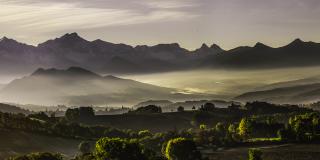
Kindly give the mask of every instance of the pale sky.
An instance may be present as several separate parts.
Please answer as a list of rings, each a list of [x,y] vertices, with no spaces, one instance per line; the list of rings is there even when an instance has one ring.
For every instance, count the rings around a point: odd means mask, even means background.
[[[0,36],[6,36],[25,43],[36,45],[48,39],[58,37],[69,32],[77,32],[83,37],[89,40],[101,39],[107,41],[117,43],[124,43],[132,45],[136,45],[143,44],[152,45],[160,43],[169,43],[178,42],[183,47],[190,49],[198,48],[203,43],[211,44],[215,43],[226,49],[230,49],[242,45],[254,45],[257,41],[276,47],[284,45],[296,38],[300,38],[306,41],[313,41],[320,42],[320,0],[0,0]]]

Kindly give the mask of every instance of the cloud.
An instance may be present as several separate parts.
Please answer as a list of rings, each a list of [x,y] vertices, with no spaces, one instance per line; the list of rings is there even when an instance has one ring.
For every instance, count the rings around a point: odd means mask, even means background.
[[[140,2],[139,0],[140,4],[146,5],[146,6],[151,8],[166,9],[172,9],[187,8],[199,6],[199,3],[194,2],[196,1],[186,0],[175,0],[177,1],[169,0],[160,0],[162,1],[156,0],[146,0],[144,1]]]
[[[171,21],[181,21],[196,17],[199,16],[198,15],[183,11],[175,10],[164,10],[160,8],[168,8],[182,7],[183,5],[179,3],[152,3],[156,1],[147,1],[151,4],[160,9],[153,10],[143,10],[135,8],[124,8],[118,7],[117,9],[114,2],[109,4],[114,4],[107,7],[99,7],[87,6],[85,2],[80,1],[69,3],[62,2],[42,1],[42,3],[38,1],[31,1],[32,3],[27,4],[26,1],[15,1],[7,3],[0,0],[0,25],[3,24],[28,31],[46,32],[70,29],[89,29],[112,26],[129,25],[149,23],[155,23]],[[45,4],[50,3],[50,6]]]

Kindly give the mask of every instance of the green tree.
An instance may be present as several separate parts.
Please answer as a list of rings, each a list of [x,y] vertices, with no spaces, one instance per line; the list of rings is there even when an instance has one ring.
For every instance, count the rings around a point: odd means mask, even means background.
[[[179,112],[184,112],[184,107],[180,106],[177,108],[178,113]]]
[[[78,120],[80,116],[79,109],[78,108],[72,109],[71,110],[70,108],[66,110],[65,116],[67,120],[72,121],[77,121]]]
[[[140,136],[138,137],[149,137],[147,136],[151,137],[154,135],[148,130],[141,130],[143,131],[139,131],[138,135]]]
[[[262,160],[262,151],[260,149],[252,148],[253,149],[249,149],[248,154],[249,160]]]
[[[201,160],[201,154],[197,149],[196,145],[195,145],[194,141],[184,138],[177,138],[169,141],[166,148],[166,152],[165,156],[169,159],[167,160]]]
[[[246,118],[242,118],[242,120],[241,120],[238,128],[239,134],[242,138],[246,138],[245,139],[249,137],[252,131],[252,124],[250,119]]]
[[[215,109],[215,105],[212,103],[206,103],[200,107],[199,110],[202,111],[209,112],[213,112]]]
[[[74,121],[85,120],[89,119],[95,116],[95,115],[94,111],[92,107],[79,107],[81,108],[77,108],[71,109],[72,108],[67,109],[66,113],[65,114],[66,119],[70,121]]]
[[[143,148],[137,141],[133,140],[128,140],[117,138],[102,138],[97,141],[95,148],[95,152],[96,158],[98,160],[147,160],[147,156],[144,154],[144,150]]]

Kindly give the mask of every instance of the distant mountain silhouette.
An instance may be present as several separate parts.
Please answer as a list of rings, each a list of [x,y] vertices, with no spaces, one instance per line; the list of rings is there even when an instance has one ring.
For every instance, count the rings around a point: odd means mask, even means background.
[[[75,105],[132,105],[145,100],[154,99],[185,100],[191,98],[199,99],[201,97],[213,97],[212,95],[202,94],[185,94],[178,93],[179,91],[175,89],[160,87],[127,79],[120,78],[110,75],[106,76],[102,76],[88,70],[78,67],[71,67],[65,70],[61,70],[53,68],[49,69],[38,69],[29,76],[14,80],[0,90],[0,99],[7,102],[12,102],[25,104],[54,105],[60,104]]]
[[[320,54],[320,44],[312,42],[304,42],[300,39],[296,39],[291,43],[285,46],[277,48],[273,48],[268,46],[261,43],[257,43],[254,47],[240,47],[224,52],[223,54],[213,55],[205,58],[207,59],[201,64],[204,66],[212,66],[228,68],[246,68],[250,69],[263,68],[270,68],[289,67],[310,66],[319,65]]]
[[[158,72],[180,70],[207,68],[213,67],[218,68],[233,68],[238,69],[291,67],[319,65],[320,51],[320,44],[312,42],[304,42],[299,39],[294,40],[293,42],[283,47],[275,48],[259,43],[252,47],[245,46],[225,51],[215,44],[210,46],[203,44],[200,48],[190,51],[181,47],[178,43],[164,44],[160,44],[153,46],[140,45],[135,47],[124,44],[116,44],[104,41],[99,39],[92,41],[85,40],[76,33],[69,33],[58,38],[44,42],[36,46],[27,45],[5,37],[0,40],[0,68],[6,68],[6,71],[2,70],[0,72],[13,72],[30,71],[40,67],[47,68],[66,68],[72,66],[78,66],[105,73],[143,73]]]
[[[38,76],[54,78],[62,78],[60,77],[67,78],[67,77],[74,78],[78,78],[76,77],[85,78],[103,78],[99,75],[97,74],[79,67],[71,67],[66,70],[61,70],[53,68],[49,69],[45,69],[41,68],[37,69],[31,76]]]

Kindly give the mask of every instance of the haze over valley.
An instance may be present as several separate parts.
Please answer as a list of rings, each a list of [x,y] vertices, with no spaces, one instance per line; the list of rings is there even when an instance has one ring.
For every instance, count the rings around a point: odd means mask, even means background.
[[[304,85],[318,83],[319,71],[318,63],[320,48],[320,44],[312,42],[307,42],[297,39],[285,46],[278,48],[272,48],[260,43],[252,47],[240,47],[225,51],[215,44],[209,46],[204,44],[198,49],[192,51],[182,48],[177,43],[163,44],[152,46],[138,46],[134,47],[124,44],[115,44],[99,40],[89,41],[84,39],[76,33],[70,33],[58,38],[44,42],[35,47],[21,43],[5,37],[0,40],[0,47],[1,65],[7,70],[1,70],[0,98],[2,102],[44,105],[56,105],[63,104],[67,105],[132,106],[140,102],[150,100],[162,100],[179,101],[209,99],[234,100],[255,100],[254,98],[242,99],[237,97],[248,92],[262,91],[267,86],[277,83],[313,78],[313,81],[306,81]],[[271,102],[290,103],[314,102],[318,100],[318,95],[295,101],[288,100],[284,101],[273,101],[270,96],[259,100],[270,100]],[[276,89],[276,87],[268,89]]]

